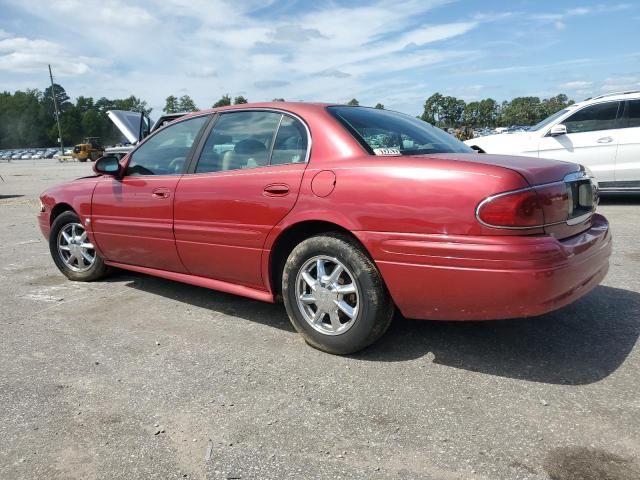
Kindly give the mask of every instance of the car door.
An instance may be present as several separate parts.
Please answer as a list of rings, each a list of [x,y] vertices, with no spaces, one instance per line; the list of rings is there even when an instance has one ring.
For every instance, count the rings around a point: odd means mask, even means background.
[[[540,139],[539,148],[539,156],[543,158],[549,158],[569,161],[585,165],[591,170],[599,181],[613,181],[615,174],[616,153],[618,142],[618,117],[620,109],[620,101],[607,101],[587,106],[575,112],[560,123],[567,127],[567,134],[563,135],[552,136],[548,133]]]
[[[173,206],[175,189],[182,175],[193,146],[200,133],[211,116],[199,116],[190,118],[161,130],[146,141],[130,155],[124,174],[121,178],[105,176],[97,183],[92,200],[92,220],[94,241],[106,259],[115,262],[177,272],[185,271],[177,252],[173,232]]]
[[[174,224],[177,249],[189,273],[254,288],[266,288],[261,273],[262,249],[269,231],[292,209],[296,201],[309,153],[310,139],[306,126],[298,118],[276,111],[253,110],[222,113],[201,141],[199,157],[189,173],[181,179],[176,190]]]
[[[625,187],[640,188],[640,99],[626,101],[625,111],[621,123],[621,127],[618,134],[618,147],[616,159],[615,179],[618,186]]]

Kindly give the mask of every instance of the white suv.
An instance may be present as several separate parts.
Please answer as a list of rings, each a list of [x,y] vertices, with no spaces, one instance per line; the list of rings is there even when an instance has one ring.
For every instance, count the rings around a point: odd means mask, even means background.
[[[500,134],[466,140],[466,144],[483,153],[521,155],[558,159],[583,164],[591,170],[597,179],[601,190],[610,191],[640,191],[640,91],[632,91],[598,96],[570,106],[552,115],[525,132]]]

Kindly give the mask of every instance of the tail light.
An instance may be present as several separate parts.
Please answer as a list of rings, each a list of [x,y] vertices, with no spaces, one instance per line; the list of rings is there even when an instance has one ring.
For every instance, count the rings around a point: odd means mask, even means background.
[[[501,228],[532,228],[544,225],[545,221],[541,199],[533,189],[528,189],[509,193],[496,195],[486,199],[478,206],[477,213],[477,217],[481,222],[487,226]]]
[[[583,172],[566,176],[564,181],[498,194],[487,198],[480,203],[476,210],[476,217],[483,225],[495,228],[512,229],[530,229],[565,223],[569,225],[574,225],[582,222],[591,216],[597,203],[597,186],[588,175]]]

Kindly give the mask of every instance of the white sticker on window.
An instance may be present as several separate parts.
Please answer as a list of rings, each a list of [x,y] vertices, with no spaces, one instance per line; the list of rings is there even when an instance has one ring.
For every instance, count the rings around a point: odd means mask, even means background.
[[[377,148],[373,149],[374,154],[380,156],[401,155],[401,153],[399,149],[393,148]]]

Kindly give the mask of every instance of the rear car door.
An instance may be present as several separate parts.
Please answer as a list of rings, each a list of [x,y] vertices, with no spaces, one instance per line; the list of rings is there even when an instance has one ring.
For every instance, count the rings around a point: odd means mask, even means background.
[[[286,216],[295,204],[309,154],[310,138],[307,128],[299,118],[277,111],[251,110],[222,113],[200,142],[199,157],[177,186],[175,202],[174,225],[177,249],[189,273],[255,288],[266,288],[261,273],[262,249],[269,231]]]
[[[613,181],[615,174],[616,153],[618,142],[618,117],[622,111],[620,101],[608,101],[587,106],[578,110],[561,122],[567,129],[567,135],[552,136],[548,134],[541,138],[539,145],[539,156],[543,158],[549,158],[569,161],[585,165],[591,170],[599,181]]]
[[[210,116],[198,116],[171,125],[152,136],[131,154],[123,178],[105,176],[97,183],[92,200],[92,219],[94,240],[106,259],[115,262],[177,272],[185,271],[176,249],[173,231],[173,206],[175,189],[182,175],[195,142]]]
[[[618,134],[618,147],[616,159],[616,163],[615,178],[617,186],[621,188],[640,188],[640,99],[626,101],[625,111],[621,123],[621,127]]]

